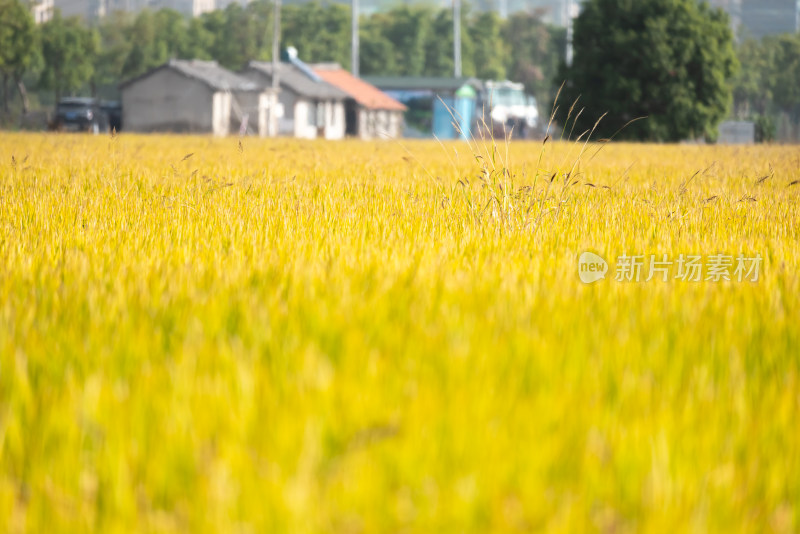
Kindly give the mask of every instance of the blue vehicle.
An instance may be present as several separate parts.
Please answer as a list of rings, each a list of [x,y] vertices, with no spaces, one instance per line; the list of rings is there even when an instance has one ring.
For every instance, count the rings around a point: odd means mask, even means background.
[[[79,97],[60,98],[56,108],[56,115],[54,123],[54,129],[61,131],[72,131],[97,133],[109,131],[109,123],[107,113],[102,109],[98,100],[91,98]]]

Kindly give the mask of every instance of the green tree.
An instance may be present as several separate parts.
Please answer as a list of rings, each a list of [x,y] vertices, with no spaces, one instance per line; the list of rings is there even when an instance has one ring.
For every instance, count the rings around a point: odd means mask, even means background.
[[[125,79],[137,76],[168,59],[166,47],[163,42],[158,42],[154,17],[152,12],[146,9],[138,13],[127,33],[127,39],[132,45],[123,65],[122,74]]]
[[[64,91],[75,91],[85,86],[91,79],[94,72],[95,57],[99,44],[99,37],[97,33],[85,27],[78,17],[62,18],[59,11],[55,11],[53,18],[40,26],[40,35],[44,65],[39,81],[41,88],[53,90],[57,101]]]
[[[494,10],[477,14],[470,22],[468,32],[472,40],[472,63],[475,69],[475,74],[479,79],[496,80],[502,80],[506,78],[506,68],[504,61],[508,54],[502,35],[503,31],[503,22]]]
[[[129,51],[122,68],[122,77],[127,78],[133,77],[162,64],[171,58],[187,59],[197,57],[204,57],[189,29],[191,25],[184,16],[172,9],[162,9],[155,12],[144,10],[139,13],[125,33],[125,37],[129,46]]]
[[[193,18],[188,22],[187,33],[187,49],[184,57],[188,58],[207,59],[212,59],[210,51],[213,45],[214,40],[214,36],[209,32],[201,18]]]
[[[247,4],[246,11],[250,23],[248,30],[252,36],[252,50],[248,59],[267,60],[271,59],[273,30],[273,3],[267,0],[254,0]]]
[[[263,41],[258,34],[260,29],[261,33],[267,32],[265,27],[257,28],[259,21],[237,2],[233,2],[223,11],[219,11],[208,14],[205,18],[207,22],[206,28],[213,37],[212,47],[209,51],[211,57],[227,68],[235,70],[241,69],[250,60],[260,56],[259,44]]]
[[[346,68],[350,66],[350,9],[337,3],[324,7],[315,1],[301,5],[287,5],[282,10],[282,40],[285,45],[295,47],[298,51],[300,59],[307,62],[338,62]]]
[[[566,41],[564,29],[549,26],[543,22],[539,12],[520,12],[508,17],[504,33],[509,51],[506,64],[507,75],[510,79],[524,84],[527,91],[535,96],[540,106],[541,116],[549,115],[549,108],[545,109],[550,104],[561,81],[556,79],[559,65],[564,59]]]
[[[438,10],[432,17],[431,31],[426,34],[424,39],[425,60],[422,74],[429,76],[452,76],[454,71],[453,54],[453,19],[451,10]],[[462,50],[462,61],[463,59],[463,48]]]
[[[383,30],[383,34],[393,47],[393,61],[398,67],[398,75],[419,76],[424,73],[426,66],[426,44],[432,31],[433,12],[427,7],[411,7],[403,5],[390,11],[387,15]]]
[[[736,117],[743,119],[748,118],[755,114],[766,114],[772,98],[769,80],[773,65],[769,59],[764,46],[762,42],[752,39],[748,39],[740,44],[737,49],[737,55],[740,65],[740,69],[732,84],[734,103],[734,113]]]
[[[366,75],[398,75],[402,73],[404,68],[398,65],[393,43],[385,35],[385,29],[390,25],[389,14],[375,14],[369,17],[362,17],[359,28],[360,32],[360,73]]]
[[[580,97],[580,108],[585,108],[575,123],[575,132],[587,131],[603,113],[609,113],[600,124],[596,135],[607,138],[635,118],[649,117],[624,127],[620,135],[626,138],[673,141],[699,136],[715,137],[718,124],[727,114],[731,98],[730,80],[738,70],[728,18],[724,12],[693,0],[589,0],[575,23],[573,66],[562,70],[563,78],[567,81],[558,115],[561,123],[565,124],[569,105]]]
[[[9,112],[8,95],[8,83],[10,79],[17,85],[22,101],[24,114],[28,111],[28,103],[27,92],[22,80],[23,75],[30,69],[38,56],[38,44],[34,20],[27,6],[19,0],[0,0],[0,75],[2,75],[3,103],[4,111]]]
[[[454,70],[454,39],[453,12],[449,9],[441,9],[436,12],[432,18],[431,29],[425,36],[425,63],[423,74],[430,76],[453,76]],[[469,13],[466,6],[463,7],[461,20],[462,28],[461,40],[462,74],[466,76],[474,76],[475,72],[472,50],[472,41],[468,30]]]
[[[768,82],[771,90],[771,95],[776,106],[783,111],[790,113],[795,112],[800,105],[800,34],[786,34],[764,38],[773,65],[771,78]]]
[[[101,93],[114,91],[116,86],[124,77],[124,69],[127,58],[133,48],[131,40],[127,34],[131,23],[131,15],[121,12],[115,12],[103,20],[98,26],[99,40],[100,44],[94,67],[94,83]]]

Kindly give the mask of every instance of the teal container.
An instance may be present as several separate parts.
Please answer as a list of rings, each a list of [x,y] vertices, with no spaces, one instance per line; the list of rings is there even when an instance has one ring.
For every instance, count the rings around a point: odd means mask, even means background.
[[[453,122],[454,109],[455,105],[453,98],[441,97],[435,95],[433,101],[433,121],[432,128],[434,136],[441,140],[448,139],[456,139],[456,131]]]
[[[471,126],[474,118],[477,94],[473,87],[469,85],[463,85],[455,94],[455,109],[454,113],[459,127],[457,133],[460,139],[468,141],[471,137]]]

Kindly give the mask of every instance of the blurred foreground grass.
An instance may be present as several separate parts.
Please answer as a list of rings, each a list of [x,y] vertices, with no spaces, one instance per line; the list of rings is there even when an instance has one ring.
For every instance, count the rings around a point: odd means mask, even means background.
[[[0,134],[0,532],[378,532],[599,531],[796,532],[800,527],[800,207],[800,159],[796,147],[590,146],[579,162],[580,145],[519,143],[493,151],[460,144],[267,141],[141,136],[98,137]],[[621,254],[740,254],[764,257],[758,282],[615,282],[613,262]],[[606,279],[586,286],[577,277],[577,256],[586,249],[598,253],[613,265]]]

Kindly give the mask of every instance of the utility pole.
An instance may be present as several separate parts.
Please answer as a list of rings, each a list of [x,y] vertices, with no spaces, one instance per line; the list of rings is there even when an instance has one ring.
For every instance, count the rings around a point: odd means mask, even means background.
[[[273,16],[272,63],[272,88],[276,91],[279,87],[279,73],[278,73],[280,58],[280,28],[281,6],[281,0],[273,0],[274,11]]]
[[[279,85],[280,39],[280,28],[281,0],[273,0],[274,4],[273,23],[272,58],[272,81],[273,99],[270,106],[270,111],[269,134],[272,136],[278,136],[278,129],[277,125],[278,121],[277,112]]]
[[[461,7],[460,0],[453,0],[454,46],[454,77],[459,78],[462,76],[461,45]]]
[[[355,77],[359,77],[359,68],[360,64],[359,53],[359,0],[351,0],[351,47],[351,72]]]
[[[565,60],[567,66],[571,66],[573,58],[573,29],[572,6],[572,0],[565,0],[566,30],[566,49]]]

